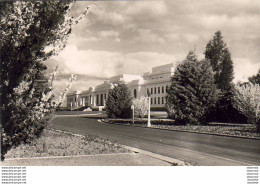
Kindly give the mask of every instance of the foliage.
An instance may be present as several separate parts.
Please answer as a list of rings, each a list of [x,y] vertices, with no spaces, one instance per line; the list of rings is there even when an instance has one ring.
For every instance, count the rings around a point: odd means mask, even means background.
[[[170,107],[172,106],[174,113],[174,118],[178,123],[185,124],[202,124],[206,123],[206,116],[210,108],[214,106],[216,99],[217,94],[211,67],[207,60],[198,61],[196,57],[193,52],[190,52],[187,57],[187,59],[177,66],[174,74],[171,79],[171,84],[167,90],[166,100]]]
[[[134,99],[133,102],[135,114],[136,114],[140,117],[143,118],[148,112],[149,106],[148,97],[142,96],[141,95],[140,99]]]
[[[251,82],[253,84],[259,84],[260,86],[260,68],[257,74],[252,76],[248,78],[249,82]]]
[[[260,133],[260,85],[258,84],[252,84],[250,83],[246,85],[236,85],[235,88],[235,94],[233,98],[235,108],[236,108],[247,117],[249,122],[255,124],[257,128],[257,133]]]
[[[209,60],[211,64],[214,74],[215,83],[218,89],[221,89],[221,91],[229,91],[231,87],[231,83],[234,77],[232,76],[234,75],[233,70],[233,62],[231,58],[231,55],[228,49],[226,44],[223,40],[223,39],[221,31],[217,31],[213,39],[209,41],[209,42],[206,47],[205,56],[205,58]]]
[[[216,108],[210,113],[208,117],[209,121],[218,121],[231,122],[244,121],[246,118],[234,108],[232,104],[233,90],[233,85],[232,81],[234,77],[233,66],[233,62],[231,58],[231,54],[228,48],[227,49],[227,44],[223,40],[221,31],[217,31],[214,36],[212,40],[209,41],[206,47],[205,54],[205,58],[209,60],[211,64],[214,74],[215,83],[217,87],[220,91],[219,98],[216,104]]]
[[[113,118],[130,118],[132,113],[131,107],[132,103],[132,98],[131,93],[127,87],[126,84],[122,83],[117,83],[119,84],[114,84],[114,88],[109,90],[108,97],[106,103],[106,110],[108,117]]]
[[[46,1],[9,1],[1,2],[0,7],[1,27],[0,31],[1,63],[1,84],[0,86],[2,123],[1,124],[1,159],[3,160],[6,152],[12,147],[17,146],[23,142],[28,142],[41,133],[46,123],[51,117],[54,105],[52,101],[53,97],[52,88],[52,82],[57,72],[57,68],[51,76],[49,80],[45,71],[46,67],[42,62],[55,55],[65,47],[67,39],[71,31],[72,26],[84,17],[82,16],[77,19],[71,18],[68,15],[72,1],[60,1],[48,0]]]

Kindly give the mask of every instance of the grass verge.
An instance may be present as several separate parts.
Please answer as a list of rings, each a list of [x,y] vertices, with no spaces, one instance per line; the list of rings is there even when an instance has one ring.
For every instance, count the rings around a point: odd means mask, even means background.
[[[254,126],[250,124],[232,125],[224,125],[226,126],[220,125],[213,125],[208,124],[210,125],[200,125],[202,126],[196,125],[177,126],[161,125],[152,125],[152,127],[159,128],[164,128],[174,130],[187,131],[203,133],[216,134],[221,135],[225,135],[241,137],[258,138],[260,138],[260,135],[256,133],[255,132],[255,128]]]
[[[257,134],[256,131],[255,126],[251,124],[242,124],[224,123],[220,123],[212,122],[207,125],[181,125],[175,124],[174,120],[166,119],[151,119],[152,128],[157,128],[173,130],[186,131],[202,133],[225,135],[241,137],[258,138],[260,139],[260,134]],[[147,124],[147,119],[143,119],[143,120],[139,119],[135,120],[134,125],[132,121],[133,120],[127,119],[109,119],[108,121],[111,123],[117,123],[130,125],[141,126],[145,127]]]
[[[35,140],[28,144],[23,144],[17,147],[10,150],[6,155],[5,159],[12,158],[21,158],[36,157],[59,156],[64,156],[87,155],[104,154],[115,153],[126,153],[131,151],[125,149],[119,144],[112,142],[108,140],[104,140],[96,136],[88,135],[82,136],[76,136],[72,134],[64,132],[52,130],[49,130],[39,138]]]

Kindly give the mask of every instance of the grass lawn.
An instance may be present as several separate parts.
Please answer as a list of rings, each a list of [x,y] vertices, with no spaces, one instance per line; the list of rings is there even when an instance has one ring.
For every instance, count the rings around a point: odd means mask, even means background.
[[[6,154],[6,158],[20,158],[35,157],[58,156],[64,156],[85,155],[105,154],[112,153],[125,153],[130,151],[125,149],[120,145],[116,143],[101,139],[98,137],[88,135],[84,136],[79,136],[73,135],[69,133],[58,131],[52,130],[46,132],[45,137],[43,134],[40,138],[36,139],[29,144],[23,144],[17,147],[12,149]]]

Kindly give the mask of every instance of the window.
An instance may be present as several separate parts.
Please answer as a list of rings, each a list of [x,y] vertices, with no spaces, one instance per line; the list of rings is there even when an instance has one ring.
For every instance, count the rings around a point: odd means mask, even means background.
[[[151,97],[151,106],[153,103],[153,99]]]
[[[162,86],[162,93],[164,93],[164,86]]]
[[[156,94],[156,87],[154,87],[154,94]]]
[[[150,94],[148,87],[147,89],[147,94],[149,97],[149,92]]]
[[[154,97],[154,104],[156,104],[156,97]]]
[[[104,95],[105,101],[106,99],[106,92]]]
[[[135,88],[134,91],[134,98],[137,98],[137,92]]]
[[[158,94],[160,94],[160,87],[158,87]]]
[[[96,98],[96,105],[99,105],[99,95],[97,95]]]
[[[162,97],[162,104],[164,104],[164,97]]]
[[[160,97],[158,97],[158,104],[160,104]]]
[[[103,101],[104,103],[103,94],[100,94],[101,101],[100,99],[101,103],[100,105],[103,106],[104,105]]]
[[[151,94],[153,94],[153,88],[151,88]]]

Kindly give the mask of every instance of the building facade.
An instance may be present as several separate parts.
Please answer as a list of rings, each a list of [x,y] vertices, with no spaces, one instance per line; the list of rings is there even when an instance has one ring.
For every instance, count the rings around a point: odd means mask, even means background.
[[[116,76],[112,77],[108,80],[101,84],[95,87],[91,87],[85,91],[75,91],[67,94],[67,109],[77,109],[83,107],[97,108],[101,109],[105,107],[106,101],[108,94],[109,90],[113,87],[113,84],[120,82],[124,82],[127,86],[131,92],[134,98],[139,98],[142,96],[146,96],[150,92],[151,102],[151,107],[157,108],[164,107],[166,101],[165,99],[167,86],[170,85],[170,79],[174,72],[174,64],[170,62],[170,64],[154,67],[151,72],[146,72],[143,76],[139,75],[135,75],[123,74]]]

